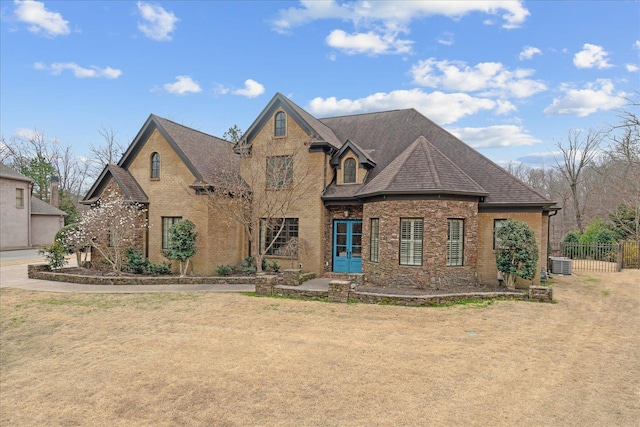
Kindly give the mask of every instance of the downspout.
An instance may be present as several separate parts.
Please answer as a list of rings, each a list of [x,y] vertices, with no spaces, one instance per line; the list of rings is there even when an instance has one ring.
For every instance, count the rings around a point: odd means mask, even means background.
[[[31,198],[34,184],[35,183],[31,182],[29,183],[28,200],[25,201],[27,205],[28,217],[28,221],[27,236],[28,240],[27,242],[27,246],[30,247],[32,246],[32,226],[31,203]]]

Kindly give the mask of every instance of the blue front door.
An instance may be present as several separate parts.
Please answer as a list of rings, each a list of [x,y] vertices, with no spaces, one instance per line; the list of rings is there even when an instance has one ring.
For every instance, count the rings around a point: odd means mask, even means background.
[[[362,220],[335,220],[334,225],[333,240],[334,244],[333,251],[333,272],[360,273],[362,269]]]

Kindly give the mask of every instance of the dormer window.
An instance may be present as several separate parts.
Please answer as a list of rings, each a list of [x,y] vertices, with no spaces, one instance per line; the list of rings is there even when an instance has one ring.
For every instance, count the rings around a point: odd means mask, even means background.
[[[274,134],[276,137],[285,136],[286,132],[286,114],[281,111],[275,114],[275,130]]]
[[[160,157],[159,153],[155,152],[154,152],[151,157],[151,173],[150,175],[151,179],[159,179],[160,177]]]
[[[354,158],[350,158],[345,160],[343,168],[343,181],[345,184],[352,183],[356,183],[356,162]]]

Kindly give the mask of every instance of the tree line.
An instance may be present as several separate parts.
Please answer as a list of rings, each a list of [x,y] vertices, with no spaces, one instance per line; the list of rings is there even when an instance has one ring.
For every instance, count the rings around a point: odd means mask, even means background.
[[[569,130],[564,138],[555,142],[554,165],[540,168],[512,162],[505,167],[508,171],[559,205],[562,209],[551,219],[550,239],[553,245],[568,237],[573,240],[578,236],[592,236],[594,228],[601,236],[609,235],[608,240],[631,240],[640,241],[640,122],[638,111],[640,104],[640,92],[636,92],[635,100],[630,100],[626,108],[618,113],[617,122],[604,128],[583,130],[575,129]]]

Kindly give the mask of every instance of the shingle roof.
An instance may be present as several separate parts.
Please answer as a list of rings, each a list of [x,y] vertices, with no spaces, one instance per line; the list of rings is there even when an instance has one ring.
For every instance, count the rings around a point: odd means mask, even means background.
[[[12,179],[27,182],[33,182],[33,180],[21,174],[3,163],[0,163],[0,177]]]
[[[47,215],[64,216],[68,216],[65,212],[31,195],[31,215]]]
[[[376,167],[369,172],[366,184],[371,183],[379,175],[415,141],[422,136],[441,154],[456,167],[449,172],[453,174],[460,170],[489,195],[485,197],[485,204],[550,205],[552,202],[542,195],[436,124],[413,109],[408,109],[374,113],[319,119],[328,126],[341,141],[354,140],[365,150],[376,163]],[[325,192],[325,198],[338,197],[348,197],[349,190],[336,190],[334,182]],[[358,189],[353,188],[349,196],[354,197]],[[439,171],[440,176],[444,176],[445,172]]]
[[[161,126],[170,139],[170,144],[174,144],[184,156],[183,160],[186,160],[187,166],[192,165],[194,174],[197,178],[193,185],[212,185],[213,179],[220,170],[239,170],[239,157],[233,154],[233,143],[184,126],[158,116],[152,115],[157,124]]]
[[[125,169],[117,165],[111,164],[107,164],[96,181],[81,203],[88,204],[93,203],[99,199],[105,186],[111,177],[122,191],[126,199],[133,202],[144,203],[148,203],[148,198],[146,194],[139,185],[133,176]]]
[[[443,154],[438,150],[424,137],[420,136],[403,152],[386,166],[383,170],[368,182],[356,195],[361,197],[374,195],[395,193],[396,194],[451,194],[484,195],[488,193]]]

